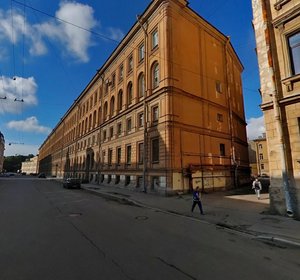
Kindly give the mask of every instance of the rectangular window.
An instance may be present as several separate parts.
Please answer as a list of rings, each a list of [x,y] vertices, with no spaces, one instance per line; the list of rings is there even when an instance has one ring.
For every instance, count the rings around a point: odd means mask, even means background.
[[[108,79],[105,81],[105,95],[107,95],[108,94],[109,86],[110,83]]]
[[[151,157],[152,163],[156,163],[159,162],[159,138],[154,138],[153,140],[152,138],[151,145],[151,153],[152,159]]]
[[[220,156],[225,156],[225,144],[220,144]]]
[[[138,116],[138,127],[140,127],[138,128],[143,127],[144,123],[144,114],[143,113],[139,113]]]
[[[298,32],[288,37],[288,44],[289,48],[292,71],[292,74],[295,75],[300,74],[300,33],[298,30]]]
[[[138,163],[141,164],[143,163],[144,151],[144,143],[138,143]]]
[[[117,128],[117,132],[119,137],[122,133],[122,123],[118,123]]]
[[[96,91],[95,90],[94,97],[94,105],[96,105],[97,101],[98,92]]]
[[[128,72],[131,72],[133,69],[133,57],[131,54],[128,59]]]
[[[112,79],[111,84],[112,88],[115,87],[116,75],[114,72],[112,75]]]
[[[128,120],[127,118],[127,129],[126,127],[128,133],[129,132],[130,132],[132,128],[132,121],[130,117]]]
[[[144,44],[141,44],[138,49],[138,56],[139,62],[143,60],[145,55],[145,51]]]
[[[262,149],[262,147],[263,149],[262,144],[260,144],[258,145],[259,149]]]
[[[116,154],[117,164],[120,165],[121,163],[121,147],[117,147],[116,153],[117,155]]]
[[[259,159],[262,160],[263,160],[263,154],[259,154]]]
[[[152,32],[151,39],[152,37],[152,49],[156,48],[158,45],[158,30],[154,30],[156,31]]]
[[[261,164],[261,170],[264,170],[264,164]]]
[[[107,134],[105,129],[103,132],[103,140],[104,142],[107,138]]]
[[[124,69],[123,64],[121,64],[119,70],[119,81],[122,81],[123,79],[124,73]]]
[[[108,165],[112,165],[112,161],[113,151],[112,149],[108,149]]]
[[[131,145],[127,145],[129,146],[126,146],[126,162],[127,164],[131,164]]]
[[[114,130],[113,127],[110,127],[110,138],[112,138],[114,134]]]
[[[220,81],[216,81],[216,86],[215,84],[216,88],[216,92],[218,93],[222,93],[222,85]]]
[[[217,119],[219,122],[223,122],[223,115],[218,113],[217,115]]]
[[[158,122],[159,114],[158,106],[154,106],[153,108],[152,106],[152,122],[154,123]]]

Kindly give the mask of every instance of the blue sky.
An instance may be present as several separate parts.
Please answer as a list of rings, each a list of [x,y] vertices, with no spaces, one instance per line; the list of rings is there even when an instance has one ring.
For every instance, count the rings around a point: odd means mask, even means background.
[[[20,154],[26,155],[30,153],[37,154],[39,146],[43,143],[47,136],[105,61],[134,23],[136,19],[136,15],[141,14],[150,2],[150,0],[112,0],[108,1],[90,0],[65,1],[55,0],[48,1],[40,0],[1,0],[0,11],[0,130],[4,135],[6,142],[5,156]],[[257,61],[255,51],[255,38],[251,23],[252,19],[251,1],[239,0],[190,0],[189,6],[223,33],[229,36],[234,47],[245,68],[242,76],[244,99],[249,138],[257,137],[264,131],[262,113],[259,106],[261,100],[258,92],[259,80]],[[88,32],[73,25],[79,26],[93,32]],[[55,17],[74,24],[66,24]]]

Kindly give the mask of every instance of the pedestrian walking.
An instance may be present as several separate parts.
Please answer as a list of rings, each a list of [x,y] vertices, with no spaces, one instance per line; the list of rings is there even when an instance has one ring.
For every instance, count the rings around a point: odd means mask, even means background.
[[[194,189],[193,192],[193,202],[191,210],[192,213],[196,205],[198,205],[199,209],[201,214],[204,215],[204,214],[201,201],[200,197],[199,188],[200,187],[196,187],[195,191]]]
[[[260,191],[262,190],[262,186],[260,180],[259,182],[258,178],[255,178],[255,179],[252,184],[252,190],[253,188],[256,194],[258,199],[260,199]]]

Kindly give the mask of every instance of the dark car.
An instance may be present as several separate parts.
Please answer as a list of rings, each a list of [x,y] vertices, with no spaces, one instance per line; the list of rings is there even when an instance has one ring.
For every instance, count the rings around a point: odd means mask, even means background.
[[[38,178],[46,178],[46,177],[45,173],[39,173],[38,176]]]
[[[63,183],[63,187],[68,189],[71,188],[81,188],[81,179],[75,178],[67,178]]]
[[[270,177],[268,175],[264,174],[260,175],[257,177],[260,182],[261,182],[263,191],[267,192],[269,191],[270,181]]]

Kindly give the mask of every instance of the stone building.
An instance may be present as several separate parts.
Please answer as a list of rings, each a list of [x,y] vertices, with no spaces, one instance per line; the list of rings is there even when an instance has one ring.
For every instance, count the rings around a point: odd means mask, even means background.
[[[268,152],[268,148],[265,134],[263,134],[263,136],[256,138],[258,139],[251,140],[248,142],[249,146],[249,162],[251,170],[251,175],[255,177],[257,176],[264,175],[269,175],[269,165]]]
[[[3,135],[0,131],[0,172],[4,171],[3,170],[4,156],[5,144],[5,140]]]
[[[153,0],[99,70],[69,109],[39,149],[40,172],[59,177],[78,177],[90,182],[123,186],[167,194],[176,191],[188,191],[192,185],[207,189],[228,188],[243,183],[249,176],[249,168],[241,78],[242,66],[228,38],[193,11],[185,0]]]
[[[262,103],[261,107],[264,115],[269,157],[269,167],[271,179],[270,194],[270,202],[272,211],[279,214],[299,217],[300,209],[300,144],[299,137],[300,115],[300,0],[252,0],[253,12],[253,23],[255,31],[257,47],[257,54],[260,74]]]
[[[24,162],[22,162],[21,167],[21,172],[25,172],[27,174],[37,174],[38,172],[38,156],[36,156],[34,157],[29,159]]]

